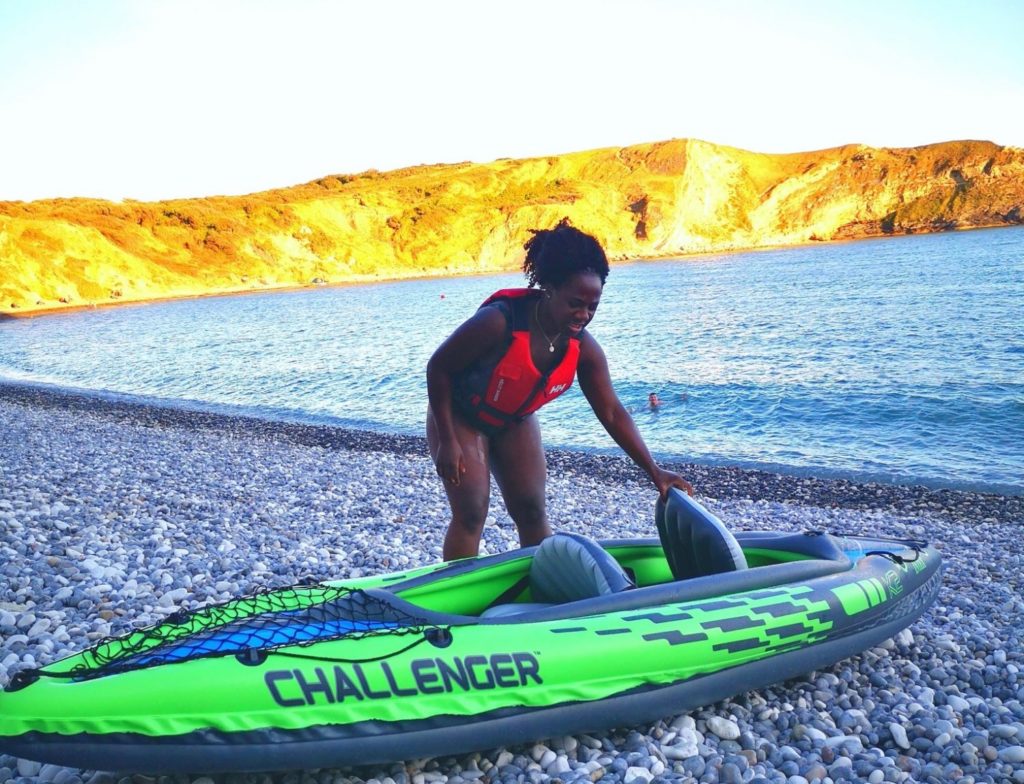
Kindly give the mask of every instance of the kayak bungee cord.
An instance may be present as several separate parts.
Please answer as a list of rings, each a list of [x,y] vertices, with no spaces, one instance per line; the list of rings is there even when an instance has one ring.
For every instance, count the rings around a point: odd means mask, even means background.
[[[81,663],[64,672],[33,668],[17,672],[3,691],[15,692],[44,677],[82,681],[159,665],[233,655],[242,663],[252,666],[262,663],[270,653],[301,658],[334,659],[282,652],[278,649],[346,638],[360,639],[373,636],[422,634],[420,638],[393,652],[350,661],[357,663],[383,660],[400,654],[426,641],[439,648],[447,647],[453,639],[449,627],[432,624],[400,610],[360,589],[321,586],[294,586],[262,592],[191,612],[180,609],[167,617],[163,623],[102,640],[89,653],[90,663]]]

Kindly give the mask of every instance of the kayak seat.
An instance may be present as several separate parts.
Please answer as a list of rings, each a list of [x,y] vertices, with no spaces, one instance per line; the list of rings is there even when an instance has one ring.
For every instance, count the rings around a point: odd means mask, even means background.
[[[675,580],[681,580],[747,569],[746,558],[737,540],[721,521],[689,496],[676,488],[671,488],[666,502],[658,501],[656,507],[656,523],[663,550]]]
[[[532,594],[536,600],[549,603],[563,603],[617,593],[635,587],[633,582],[614,558],[592,539],[576,533],[557,533],[545,539],[538,548],[530,569],[530,582]]]
[[[543,540],[534,554],[529,571],[529,585],[535,602],[500,604],[486,609],[480,616],[489,618],[513,615],[549,606],[617,593],[635,587],[634,583],[615,559],[591,538],[576,533],[556,533]]]

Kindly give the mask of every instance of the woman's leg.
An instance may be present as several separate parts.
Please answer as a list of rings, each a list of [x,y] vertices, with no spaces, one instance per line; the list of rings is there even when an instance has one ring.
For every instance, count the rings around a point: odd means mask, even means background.
[[[535,545],[551,534],[546,515],[546,464],[539,424],[533,414],[521,422],[507,429],[491,440],[491,469],[502,494],[509,513],[517,527],[521,546]]]
[[[453,421],[456,436],[462,449],[466,471],[461,477],[458,485],[446,480],[442,480],[452,512],[452,518],[447,531],[443,548],[443,559],[450,560],[477,555],[481,536],[489,505],[490,480],[489,473],[489,449],[488,438],[456,417]],[[432,411],[428,409],[426,431],[428,445],[432,458],[436,455],[439,441],[436,424]]]

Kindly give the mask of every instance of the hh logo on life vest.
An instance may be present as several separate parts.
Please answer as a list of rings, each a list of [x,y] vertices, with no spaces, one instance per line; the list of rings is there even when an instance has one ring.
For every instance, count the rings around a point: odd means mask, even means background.
[[[548,391],[548,396],[552,396],[560,393],[566,390],[569,386],[569,384],[566,383],[562,384],[557,384],[552,386]]]

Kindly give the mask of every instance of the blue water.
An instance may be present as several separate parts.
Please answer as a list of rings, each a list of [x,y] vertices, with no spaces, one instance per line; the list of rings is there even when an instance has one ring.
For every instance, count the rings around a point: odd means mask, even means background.
[[[656,456],[830,476],[1024,493],[1024,228],[1005,228],[615,265],[591,331],[606,350],[616,387]],[[177,401],[183,404],[406,433],[421,433],[426,401],[424,366],[432,351],[493,289],[521,283],[520,274],[506,274],[179,301],[0,322],[0,376]],[[601,451],[615,451],[577,388],[540,413],[547,444]],[[651,390],[666,403],[655,412],[645,408]]]

